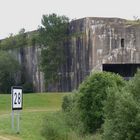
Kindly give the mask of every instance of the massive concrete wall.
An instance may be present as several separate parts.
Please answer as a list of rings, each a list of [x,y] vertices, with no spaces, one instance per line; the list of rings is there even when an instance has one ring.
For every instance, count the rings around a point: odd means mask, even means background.
[[[28,47],[20,48],[20,52],[21,62],[23,73],[23,77],[24,75],[23,79],[26,81],[24,82],[28,81],[28,83],[32,83],[33,85],[33,91],[40,92],[44,92],[45,90],[45,83],[43,74],[40,69],[40,61],[39,63],[40,59],[41,49],[39,46],[32,46]]]
[[[10,50],[9,51],[16,60],[18,60],[19,63],[21,67],[19,74],[18,72],[18,77],[16,77],[17,83],[19,85],[23,85],[30,86],[32,86],[28,88],[33,88],[32,90],[36,92],[44,92],[46,91],[44,78],[43,74],[40,69],[40,65],[39,61],[40,61],[41,48],[38,46],[26,46],[22,48],[17,48]]]
[[[48,91],[71,91],[77,88],[82,81],[84,80],[87,75],[96,70],[102,70],[102,64],[127,63],[140,63],[140,25],[136,25],[128,24],[126,20],[117,18],[85,18],[72,21],[69,26],[69,35],[70,37],[68,41],[65,45],[66,63],[60,68],[59,77],[59,81],[57,85],[49,85]],[[23,68],[23,75],[26,81],[32,82],[34,87],[34,91],[41,92],[45,91],[45,84],[42,71],[40,71],[39,64],[41,49],[39,46],[33,46],[31,47],[26,47],[16,50],[17,58],[21,64]]]
[[[84,78],[92,72],[98,70],[102,70],[102,64],[112,64],[117,63],[121,64],[128,63],[140,63],[140,25],[136,25],[128,24],[127,20],[116,18],[83,18],[85,19],[75,20],[77,21],[72,21],[70,25],[70,32],[72,35],[72,37],[70,41],[70,45],[72,57],[71,70],[71,87],[72,89],[77,88],[80,83],[84,80]]]

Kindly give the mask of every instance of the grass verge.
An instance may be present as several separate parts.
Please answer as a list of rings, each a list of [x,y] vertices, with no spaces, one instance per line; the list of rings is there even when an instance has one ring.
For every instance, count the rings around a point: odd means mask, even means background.
[[[24,94],[23,99],[23,110],[21,111],[20,124],[20,134],[16,134],[16,129],[13,131],[11,128],[11,95],[9,94],[0,94],[0,135],[3,136],[7,137],[12,136],[12,137],[24,140],[44,140],[44,139],[41,135],[40,129],[41,130],[43,121],[45,116],[50,113],[61,109],[62,97],[67,93],[44,93],[42,94],[38,93],[36,94]],[[16,125],[16,114],[15,116],[15,127]]]

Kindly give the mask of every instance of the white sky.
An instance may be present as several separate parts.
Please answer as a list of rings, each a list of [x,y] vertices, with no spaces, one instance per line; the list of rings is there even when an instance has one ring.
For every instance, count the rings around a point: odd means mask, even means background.
[[[25,28],[26,31],[34,30],[38,28],[38,25],[41,25],[41,19],[43,14],[48,14],[55,13],[59,15],[64,15],[70,18],[71,19],[86,17],[118,17],[128,19],[133,19],[133,16],[138,16],[139,19],[140,17],[140,0],[0,0],[0,39],[3,38],[8,37],[10,33],[17,34],[21,28]]]

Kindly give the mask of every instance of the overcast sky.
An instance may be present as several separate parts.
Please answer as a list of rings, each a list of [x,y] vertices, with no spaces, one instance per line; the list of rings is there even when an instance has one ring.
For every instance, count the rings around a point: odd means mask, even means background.
[[[55,13],[59,15],[64,15],[70,18],[71,19],[76,19],[84,17],[118,17],[128,19],[133,19],[133,16],[138,16],[139,19],[140,17],[140,0],[0,0],[0,39],[3,38],[8,37],[10,33],[17,34],[21,28],[25,28],[26,31],[29,31],[34,30],[38,28],[38,25],[41,25],[41,19],[43,14],[48,14]]]

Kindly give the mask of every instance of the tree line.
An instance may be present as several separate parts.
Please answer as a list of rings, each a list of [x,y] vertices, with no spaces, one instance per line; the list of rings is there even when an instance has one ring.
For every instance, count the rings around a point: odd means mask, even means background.
[[[53,13],[54,14],[44,15],[43,14],[41,22],[42,24],[37,30],[30,33],[26,32],[24,28],[20,30],[18,34],[16,35],[12,35],[12,34],[7,38],[3,40],[0,41],[1,61],[0,63],[1,67],[6,58],[4,57],[6,57],[10,58],[6,61],[9,61],[9,63],[6,63],[7,67],[14,67],[13,70],[11,68],[11,71],[16,71],[23,70],[16,66],[20,65],[17,60],[13,59],[10,59],[12,57],[8,51],[9,50],[16,49],[20,49],[20,48],[38,45],[41,47],[41,56],[40,61],[41,71],[43,71],[45,79],[46,86],[46,88],[49,83],[51,84],[55,84],[57,82],[58,78],[58,73],[61,66],[64,62],[65,61],[64,46],[65,41],[66,43],[68,32],[68,27],[69,19],[65,16],[59,16]],[[10,76],[3,76],[6,74],[2,74],[0,79],[4,80],[0,80],[1,84],[0,87],[0,92],[4,92],[6,91],[1,89],[3,89],[2,85],[5,85],[5,87],[8,85],[16,84],[15,82],[11,82],[10,80]],[[1,55],[3,52],[7,55]],[[0,69],[0,73],[4,73]],[[4,71],[7,69],[3,67]],[[8,86],[9,91],[10,91],[10,87]],[[6,80],[7,81],[9,82],[7,84]],[[10,75],[11,75],[10,71],[9,70]]]

